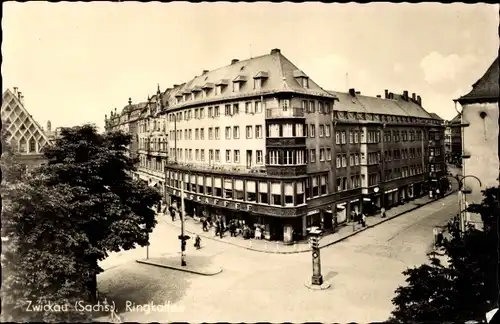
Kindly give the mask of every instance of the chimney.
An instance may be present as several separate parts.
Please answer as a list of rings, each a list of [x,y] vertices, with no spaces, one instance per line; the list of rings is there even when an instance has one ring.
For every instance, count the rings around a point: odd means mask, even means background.
[[[412,93],[412,100],[415,101],[416,101],[416,93]]]
[[[235,63],[239,62],[239,59],[232,59],[231,61],[231,65],[235,64]]]
[[[385,99],[389,99],[389,94],[388,89],[385,89]]]
[[[132,101],[130,97],[129,96],[128,104],[131,105],[132,103]]]
[[[280,50],[281,49],[276,48],[271,50],[271,54],[277,54],[281,53]]]
[[[394,95],[391,91],[389,94],[389,99],[394,99]]]
[[[17,96],[18,91],[18,87],[13,87],[15,97],[16,96]]]
[[[208,73],[210,71],[208,70],[203,70],[202,75],[204,75]]]
[[[51,124],[50,120],[48,121],[47,122],[47,129],[45,129],[49,132],[51,132]],[[106,115],[105,117],[107,117]]]
[[[349,89],[349,94],[354,97],[356,96],[356,92],[354,88],[350,88],[352,89]]]
[[[381,98],[381,95],[376,95],[377,98]]]
[[[421,106],[422,106],[421,97],[419,94],[417,97],[417,103]]]
[[[408,101],[408,92],[409,91],[405,90],[403,92],[403,99],[406,101]]]
[[[18,91],[17,94],[19,100],[20,100],[22,96],[22,92]]]

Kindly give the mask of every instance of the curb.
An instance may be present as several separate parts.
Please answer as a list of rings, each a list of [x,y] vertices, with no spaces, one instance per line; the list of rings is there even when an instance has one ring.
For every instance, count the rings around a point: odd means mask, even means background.
[[[442,198],[433,200],[420,204],[416,205],[409,209],[400,213],[384,219],[376,223],[357,230],[353,232],[324,245],[320,246],[320,249],[339,243],[345,240],[366,230],[377,226],[391,220],[420,208],[427,205],[445,198],[458,191],[452,191],[444,195]],[[190,231],[185,229],[184,231],[188,233],[209,239],[215,241],[227,244],[248,250],[257,252],[273,254],[293,254],[310,252],[311,250],[309,247],[300,249],[300,248],[294,251],[274,251],[270,248],[269,250],[265,250],[257,249],[241,245],[226,241],[215,239],[212,237]],[[171,223],[165,221],[165,223],[176,228],[181,228],[175,224]]]
[[[201,275],[208,276],[212,276],[218,274],[222,272],[222,270],[220,267],[218,270],[211,272],[205,272],[187,269],[185,268],[174,266],[166,265],[154,262],[143,260],[136,260],[137,263],[154,266],[159,267],[176,270]]]

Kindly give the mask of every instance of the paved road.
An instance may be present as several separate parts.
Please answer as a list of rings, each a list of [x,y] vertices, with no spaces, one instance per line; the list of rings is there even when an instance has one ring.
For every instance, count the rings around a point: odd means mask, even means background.
[[[392,309],[391,299],[397,286],[405,282],[401,272],[406,268],[426,262],[426,254],[432,242],[432,228],[443,224],[457,213],[457,198],[453,195],[428,205],[322,250],[322,271],[325,279],[331,282],[332,287],[325,291],[311,291],[304,287],[304,281],[311,273],[311,257],[308,253],[284,255],[258,253],[222,243],[207,240],[203,249],[196,251],[188,244],[188,256],[195,254],[202,255],[224,269],[223,273],[212,277],[196,275],[138,264],[132,261],[145,255],[145,249],[137,249],[113,256],[104,262],[108,270],[99,276],[99,290],[118,301],[118,307],[123,320],[143,322],[187,321],[192,322],[212,321],[245,322],[267,321],[274,322],[290,321],[297,322],[311,321],[330,322],[362,322],[386,320]],[[162,224],[153,232],[150,255],[172,254],[178,250],[177,230]],[[125,299],[141,305],[150,302],[157,304],[169,303],[178,307],[175,312],[123,312]]]

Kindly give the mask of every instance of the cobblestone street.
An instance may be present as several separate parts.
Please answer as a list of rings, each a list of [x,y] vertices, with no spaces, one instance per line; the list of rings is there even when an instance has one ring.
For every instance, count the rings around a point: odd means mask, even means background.
[[[212,240],[205,240],[203,249],[197,251],[189,243],[187,253],[187,262],[192,255],[202,255],[212,263],[223,268],[223,272],[215,276],[201,276],[178,271],[137,264],[135,258],[145,258],[145,248],[124,252],[119,256],[114,256],[119,263],[111,266],[112,258],[107,260],[109,268],[99,276],[99,290],[110,298],[118,300],[117,305],[122,320],[146,322],[185,321],[193,322],[210,321],[264,321],[279,322],[284,321],[361,322],[386,320],[392,308],[391,300],[395,289],[405,281],[401,273],[405,268],[426,262],[426,254],[431,247],[433,238],[432,229],[443,224],[457,212],[456,195],[451,195],[356,235],[341,242],[322,249],[322,270],[324,278],[332,283],[331,289],[323,291],[312,291],[304,287],[304,281],[311,273],[311,257],[309,253],[286,254],[260,253]],[[150,256],[176,255],[179,245],[177,228],[160,222],[151,237]],[[125,299],[141,305],[150,302],[158,305],[168,303],[179,306],[175,312],[124,312]]]

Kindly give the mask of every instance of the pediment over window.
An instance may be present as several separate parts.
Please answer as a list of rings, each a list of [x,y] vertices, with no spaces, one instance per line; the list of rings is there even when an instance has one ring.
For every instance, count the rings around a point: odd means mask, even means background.
[[[293,77],[296,78],[308,78],[308,77],[303,71],[299,70],[295,70],[294,72],[293,70]]]
[[[227,86],[229,83],[227,79],[222,79],[216,82],[216,86]]]
[[[268,74],[268,72],[263,71],[259,71],[254,77],[254,79],[265,79],[269,77]]]
[[[214,87],[214,83],[209,82],[205,83],[202,87],[202,89],[213,89]]]
[[[199,86],[194,86],[192,90],[190,91],[195,92],[201,92],[202,90],[203,89]]]
[[[245,82],[247,81],[247,77],[243,75],[239,75],[232,81],[236,83],[237,82]]]

